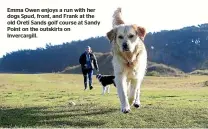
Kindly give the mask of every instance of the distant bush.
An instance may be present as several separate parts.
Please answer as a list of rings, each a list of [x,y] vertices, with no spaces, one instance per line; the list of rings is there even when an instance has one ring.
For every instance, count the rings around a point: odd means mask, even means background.
[[[204,69],[206,70],[196,70],[190,73],[191,74],[204,75],[208,75],[208,69]]]
[[[208,81],[205,81],[204,86],[208,86]]]
[[[159,64],[153,63],[149,65],[147,69],[147,77],[148,75],[151,76],[180,76],[185,75],[184,72],[183,72],[180,70],[163,64]]]
[[[156,71],[150,71],[152,72],[147,72],[146,76],[159,76],[161,74]]]

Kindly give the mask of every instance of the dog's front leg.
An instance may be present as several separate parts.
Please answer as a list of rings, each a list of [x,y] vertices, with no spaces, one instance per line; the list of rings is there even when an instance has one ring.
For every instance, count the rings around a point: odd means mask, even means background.
[[[132,79],[131,82],[130,88],[129,101],[130,105],[132,105],[136,98],[136,92],[137,88],[136,90],[137,86],[137,80],[136,79]]]
[[[106,87],[105,86],[101,86],[103,87],[102,90],[102,95],[106,94],[105,93]]]
[[[134,106],[134,107],[139,108],[140,106],[140,91],[142,80],[143,79],[135,79],[132,84],[131,88],[132,92],[130,94],[130,98],[133,98],[130,100],[134,100],[132,101]]]
[[[107,86],[108,95],[110,92],[110,86],[111,85]]]
[[[141,81],[138,79],[133,79],[131,80],[132,84],[131,82],[130,92],[129,99],[130,104],[134,104],[134,106],[138,108],[140,104],[140,89]]]
[[[136,92],[136,98],[134,102],[134,107],[139,108],[141,106],[140,103],[140,87],[139,87]]]
[[[119,97],[121,105],[121,111],[124,113],[128,113],[130,111],[130,107],[127,94],[127,80],[126,76],[121,74],[117,74],[117,76],[115,76],[116,86],[117,86],[117,90]]]

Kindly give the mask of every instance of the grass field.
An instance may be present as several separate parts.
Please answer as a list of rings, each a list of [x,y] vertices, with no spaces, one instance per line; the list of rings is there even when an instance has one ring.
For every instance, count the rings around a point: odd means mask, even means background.
[[[111,93],[103,96],[101,94],[101,87],[97,80],[94,77],[94,89],[85,91],[83,90],[82,75],[58,74],[0,74],[0,127],[71,127],[116,128],[166,128],[208,128],[208,87],[204,87],[202,82],[208,80],[208,76],[173,77],[145,77],[141,90],[141,101],[142,107],[138,109],[132,107],[130,114],[124,114],[120,112],[120,107],[117,95],[116,90],[112,85],[111,89]],[[71,105],[70,102],[75,102],[77,105]]]

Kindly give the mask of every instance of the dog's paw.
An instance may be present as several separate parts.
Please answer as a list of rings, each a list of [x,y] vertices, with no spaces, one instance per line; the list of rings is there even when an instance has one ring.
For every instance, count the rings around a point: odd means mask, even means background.
[[[140,104],[135,103],[133,104],[135,108],[139,108],[140,106]]]
[[[123,114],[124,112],[125,114],[130,112],[130,108],[123,108],[122,110]]]

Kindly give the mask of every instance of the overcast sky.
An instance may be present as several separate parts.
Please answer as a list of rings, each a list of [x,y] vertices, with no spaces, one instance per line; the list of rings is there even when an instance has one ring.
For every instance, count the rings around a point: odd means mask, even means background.
[[[44,47],[46,43],[50,43],[53,45],[57,44],[61,44],[64,42],[69,42],[73,40],[81,40],[86,39],[90,37],[103,36],[111,29],[112,25],[112,15],[114,11],[117,7],[122,7],[122,12],[123,18],[126,23],[134,23],[143,26],[147,29],[147,32],[153,32],[162,30],[177,29],[187,26],[196,25],[204,23],[208,23],[208,15],[207,0],[109,0],[69,0],[5,0],[1,2],[0,9],[0,14],[1,18],[0,23],[0,58],[7,52],[15,51],[21,49],[28,49],[26,48],[34,49],[38,47]],[[95,21],[97,20],[101,22],[99,26],[70,26],[71,30],[70,32],[37,32],[38,38],[34,39],[8,39],[7,36],[7,13],[8,15],[7,8],[49,8],[56,9],[66,8],[70,9],[81,8],[91,8],[96,9],[95,15],[95,19],[86,19]],[[34,19],[37,20],[44,20],[42,19]],[[11,33],[17,33],[15,32],[8,32]]]

